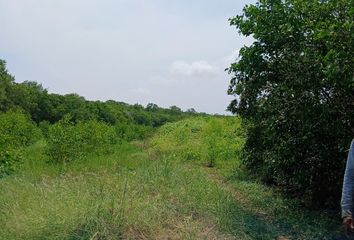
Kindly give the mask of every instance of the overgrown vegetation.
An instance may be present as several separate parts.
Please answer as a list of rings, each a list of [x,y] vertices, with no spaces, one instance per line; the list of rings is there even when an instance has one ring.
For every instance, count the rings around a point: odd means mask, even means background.
[[[111,100],[105,102],[97,101],[88,101],[83,97],[76,94],[70,94],[62,95],[49,93],[39,83],[28,81],[21,83],[16,83],[13,77],[7,71],[5,61],[0,60],[0,112],[21,108],[25,113],[29,115],[32,120],[38,124],[42,122],[47,122],[52,124],[59,121],[66,115],[70,115],[73,122],[77,122],[91,120],[101,121],[111,125],[122,124],[156,127],[163,125],[165,123],[179,120],[189,116],[198,115],[198,113],[191,109],[184,112],[176,106],[172,106],[168,109],[162,108],[155,104],[151,103],[145,107],[138,104],[130,105],[122,102],[118,102]]]
[[[268,188],[247,179],[240,167],[240,160],[237,154],[241,152],[244,140],[240,119],[229,117],[209,117],[188,119],[163,126],[151,139],[116,145],[113,153],[103,156],[89,154],[84,158],[69,162],[62,169],[61,165],[49,163],[45,151],[46,145],[41,141],[28,147],[24,153],[24,165],[19,172],[0,180],[0,239],[196,239],[276,239],[280,237],[294,239],[325,239],[331,236],[332,222],[324,212],[306,212],[297,207],[296,202],[285,200]],[[210,142],[220,143],[215,149],[210,149]],[[209,167],[210,155],[214,160],[214,167]],[[204,140],[205,135],[215,140]],[[183,140],[178,140],[179,136],[184,136]],[[218,130],[212,131],[214,125]]]
[[[185,159],[186,161],[199,162],[204,166],[213,167],[220,161],[224,164],[228,161],[232,164],[238,164],[239,155],[242,148],[244,139],[243,136],[244,132],[241,127],[241,121],[239,118],[227,117],[209,117],[197,119],[193,118],[184,120],[178,124],[170,123],[165,125],[157,131],[158,137],[153,138],[151,141],[152,149],[154,150],[152,154],[165,155],[178,159]]]
[[[70,118],[68,115],[55,124],[49,127],[47,142],[47,153],[50,157],[50,160],[57,163],[67,163],[73,160],[82,158],[92,154],[100,155],[109,153],[114,145],[117,144],[117,140],[119,139],[114,127],[98,121],[94,120],[84,122],[80,122],[75,125],[72,123]]]
[[[101,155],[110,153],[115,144],[145,138],[152,134],[153,130],[167,122],[173,122],[187,117],[206,114],[197,113],[194,109],[190,109],[185,112],[173,105],[168,109],[161,108],[155,104],[151,103],[144,107],[138,104],[132,105],[111,100],[105,102],[95,101],[88,101],[76,94],[61,95],[48,93],[41,85],[34,82],[26,81],[22,83],[16,83],[13,76],[7,72],[5,61],[0,60],[0,168],[0,177],[12,173],[21,162],[21,148],[30,144],[42,133],[47,143],[46,153],[50,157],[48,161],[59,163],[66,163],[76,159],[83,158],[91,154]]]
[[[190,109],[185,112],[175,106],[165,109],[151,103],[145,107],[138,104],[132,105],[111,100],[105,102],[88,100],[76,94],[52,94],[35,82],[16,83],[6,69],[5,62],[0,61],[0,239],[310,239],[330,239],[337,232],[336,213],[304,209],[302,203],[320,206],[337,204],[341,186],[346,150],[354,132],[353,121],[354,117],[353,40],[353,10],[348,0],[322,1],[289,0],[283,1],[263,0],[245,7],[243,15],[229,19],[242,35],[251,36],[256,40],[252,45],[241,49],[239,60],[230,66],[229,71],[233,75],[228,93],[238,97],[228,108],[239,116],[212,116]],[[262,185],[257,179],[276,186],[272,188]],[[285,198],[280,191],[290,194],[294,198]],[[251,180],[254,175],[259,177]]]
[[[21,164],[22,160],[22,153],[23,147],[28,146],[38,140],[40,136],[40,132],[27,116],[20,112],[9,111],[5,113],[0,113],[0,177],[11,173]]]
[[[257,175],[267,183],[276,184],[279,188],[313,206],[338,205],[345,160],[354,131],[354,71],[353,51],[354,41],[354,14],[351,0],[327,0],[323,1],[291,0],[282,1],[264,0],[245,7],[242,15],[230,19],[231,25],[236,26],[241,34],[253,37],[255,41],[251,46],[241,48],[239,60],[230,66],[229,71],[233,76],[228,93],[237,96],[228,108],[242,117],[248,128],[248,133],[243,156],[244,162],[252,174]]]

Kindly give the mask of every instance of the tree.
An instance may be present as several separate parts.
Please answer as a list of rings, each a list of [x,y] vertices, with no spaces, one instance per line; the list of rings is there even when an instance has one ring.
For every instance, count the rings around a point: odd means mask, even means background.
[[[276,184],[288,193],[304,195],[306,202],[319,204],[336,203],[341,189],[342,173],[349,144],[354,135],[354,84],[353,73],[354,65],[352,56],[354,43],[353,10],[349,0],[261,0],[254,5],[244,7],[243,14],[230,19],[231,25],[236,26],[241,34],[255,38],[253,44],[240,50],[240,58],[227,69],[232,74],[228,94],[236,96],[227,109],[245,118],[248,128],[248,135],[243,159],[247,167],[266,182]]]
[[[153,103],[149,103],[148,105],[147,103],[146,110],[148,111],[155,112],[159,110],[159,106],[158,105]]]
[[[32,119],[36,122],[40,122],[43,116],[42,109],[41,103],[47,92],[42,86],[42,85],[32,81],[26,81],[22,83],[13,83],[11,90],[8,94],[8,97],[13,106],[17,106],[21,108],[26,112],[30,114]]]
[[[179,107],[175,106],[170,106],[170,108],[169,108],[171,112],[172,113],[176,114],[180,114],[182,111]]]
[[[188,108],[186,112],[191,114],[195,114],[198,112],[193,108],[189,108],[189,110]]]
[[[8,72],[6,68],[6,62],[0,59],[0,111],[5,111],[9,109],[10,101],[9,103],[8,94],[10,89],[12,84],[13,84],[14,80],[13,76],[11,76]]]

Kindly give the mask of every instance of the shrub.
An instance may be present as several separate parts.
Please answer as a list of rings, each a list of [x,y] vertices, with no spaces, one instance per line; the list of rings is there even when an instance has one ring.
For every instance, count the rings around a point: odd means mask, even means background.
[[[49,128],[51,124],[50,123],[49,121],[43,121],[39,123],[38,126],[42,133],[44,137],[47,137],[49,132]]]
[[[192,118],[173,123],[167,123],[159,129],[156,135],[152,138],[150,143],[152,148],[155,153],[164,155],[184,160],[199,162],[201,161],[208,166],[212,167],[223,161],[230,162],[235,162],[239,157],[238,155],[242,150],[244,142],[244,132],[241,128],[241,120],[237,117],[210,117],[208,118],[202,117]]]
[[[22,163],[23,160],[22,151],[18,149],[17,150],[13,149],[8,149],[6,150],[1,150],[0,157],[0,177],[2,177],[6,175],[8,175],[14,172],[18,166]]]
[[[13,172],[18,164],[22,162],[22,148],[31,144],[35,142],[40,136],[40,132],[33,122],[31,122],[27,116],[22,113],[18,111],[11,111],[0,114],[0,176],[8,175]]]
[[[228,93],[235,96],[229,107],[231,111],[238,114],[249,123],[247,141],[245,145],[244,161],[250,171],[269,183],[276,184],[278,188],[315,206],[331,204],[337,205],[339,201],[347,150],[354,133],[354,86],[353,82],[354,68],[353,54],[354,38],[352,32],[354,25],[352,20],[353,12],[351,1],[345,0],[327,1],[309,0],[272,1],[266,0],[245,7],[242,15],[230,19],[230,23],[238,28],[240,33],[246,36],[252,36],[254,40],[253,44],[241,48],[238,60],[230,66],[229,72],[233,74]]]
[[[114,127],[108,125],[102,122],[99,122],[95,120],[88,121],[75,124],[71,121],[70,116],[65,116],[64,118],[55,124],[49,127],[47,141],[48,142],[46,152],[52,162],[61,163],[65,163],[88,156],[90,154],[100,155],[108,153],[112,150],[112,146],[116,144],[118,139]]]
[[[27,116],[20,112],[16,111],[11,111],[0,114],[0,146],[3,148],[13,147],[14,148],[21,147],[29,145],[38,139],[40,135],[40,132],[33,122],[31,122]]]
[[[135,140],[139,140],[143,139],[147,137],[152,133],[153,129],[151,126],[140,125],[124,123],[119,123],[115,125],[116,132],[120,139],[123,139],[127,141]]]

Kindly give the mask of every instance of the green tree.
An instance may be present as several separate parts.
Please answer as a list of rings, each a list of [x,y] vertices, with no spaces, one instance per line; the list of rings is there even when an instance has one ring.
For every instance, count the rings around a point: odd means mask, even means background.
[[[118,140],[115,128],[103,122],[99,122],[94,120],[75,123],[71,121],[71,117],[65,114],[64,118],[49,127],[47,137],[47,147],[46,152],[52,162],[65,164],[74,160],[86,157],[91,154],[100,155],[113,151],[112,146],[117,143]]]
[[[9,101],[8,94],[12,85],[14,81],[13,75],[12,77],[8,72],[6,68],[6,62],[0,59],[0,111],[5,111],[9,109],[10,102]]]
[[[149,103],[148,105],[147,103],[146,110],[154,112],[154,111],[158,111],[159,110],[159,106],[158,105],[153,103]]]
[[[9,111],[5,113],[0,113],[0,177],[12,173],[23,159],[22,156],[23,148],[33,143],[40,138],[40,131],[32,122],[28,117],[22,113],[18,111]]]
[[[188,108],[186,112],[192,114],[196,114],[197,113],[195,109],[193,108],[189,108],[189,110]]]
[[[30,114],[31,118],[36,122],[40,122],[44,114],[42,112],[42,106],[41,102],[42,102],[44,97],[48,92],[39,84],[35,82],[31,81],[26,81],[22,83],[14,83],[11,88],[8,94],[8,97],[13,107],[19,107],[23,109],[26,113]]]
[[[176,114],[178,114],[182,112],[182,111],[179,107],[175,106],[172,106],[168,109],[170,109],[171,113]]]
[[[231,25],[236,26],[241,34],[254,38],[253,44],[240,50],[240,59],[229,67],[229,73],[233,74],[228,93],[235,96],[228,109],[247,120],[248,134],[244,152],[244,161],[250,170],[260,176],[267,182],[276,184],[289,193],[302,195],[310,203],[322,204],[337,203],[341,184],[344,164],[349,144],[354,135],[354,82],[353,78],[354,14],[352,0],[261,0],[244,8],[243,14],[230,19]]]

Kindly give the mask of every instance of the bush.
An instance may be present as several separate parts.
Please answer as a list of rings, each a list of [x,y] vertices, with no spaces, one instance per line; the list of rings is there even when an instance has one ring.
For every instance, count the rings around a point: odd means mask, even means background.
[[[354,88],[353,77],[354,63],[353,58],[354,36],[352,32],[354,25],[352,20],[353,10],[349,0],[325,1],[311,1],[305,0],[275,1],[265,0],[245,7],[243,14],[230,19],[230,23],[238,28],[240,33],[246,36],[252,36],[254,40],[253,45],[242,47],[238,61],[230,65],[229,72],[233,74],[228,93],[235,96],[228,109],[238,114],[249,123],[247,141],[245,145],[244,161],[250,171],[269,183],[276,184],[278,188],[315,206],[338,205],[340,194],[347,151],[354,132]]]
[[[244,140],[244,132],[241,128],[241,120],[237,117],[198,117],[184,120],[174,123],[168,123],[161,127],[152,139],[150,143],[154,152],[158,154],[189,161],[200,162],[210,167],[212,167],[222,162],[233,162],[238,161],[239,157],[238,154],[242,151]]]
[[[33,122],[30,121],[28,117],[20,112],[12,111],[0,114],[0,176],[8,175],[13,172],[18,164],[22,162],[22,148],[31,144],[35,142],[40,136],[40,132]]]
[[[27,146],[35,142],[40,136],[40,132],[39,130],[32,121],[30,121],[28,117],[22,113],[17,111],[11,111],[0,114],[0,144],[1,148],[9,148],[7,147],[15,148]]]
[[[46,121],[43,121],[39,123],[38,126],[42,133],[44,137],[48,137],[49,131],[49,127],[51,126],[50,122]]]
[[[52,162],[59,163],[65,163],[88,156],[89,154],[100,155],[109,153],[113,148],[111,147],[117,143],[118,138],[114,128],[104,123],[93,120],[74,124],[71,120],[69,116],[66,116],[57,123],[49,127],[47,141],[48,142],[46,152]]]
[[[12,149],[9,149],[5,150],[1,150],[0,157],[0,177],[2,177],[10,174],[14,172],[16,169],[22,162],[23,161],[22,150],[16,149],[18,150]]]
[[[153,132],[153,128],[150,126],[140,125],[123,123],[119,123],[115,125],[116,132],[120,139],[128,141],[135,140],[139,140],[143,139],[147,137]]]

